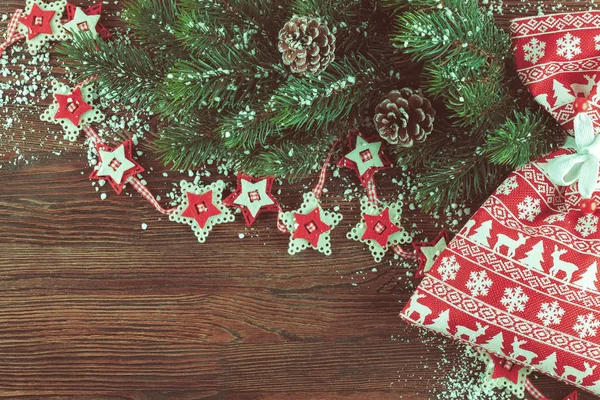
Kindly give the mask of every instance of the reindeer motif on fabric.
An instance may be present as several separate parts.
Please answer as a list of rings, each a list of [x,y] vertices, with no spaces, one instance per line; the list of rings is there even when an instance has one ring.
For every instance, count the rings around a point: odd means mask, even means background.
[[[593,88],[596,84],[596,73],[592,76],[588,75],[584,75],[584,77],[588,82],[584,84],[576,83],[571,84],[571,88],[573,93],[576,97],[580,97],[589,98],[591,92]]]
[[[561,375],[561,379],[566,379],[573,376],[575,383],[581,385],[584,379],[589,376],[593,374],[594,371],[597,366],[596,365],[592,366],[587,362],[584,362],[584,370],[580,370],[570,366],[565,366],[563,374]]]
[[[507,249],[507,257],[511,258],[515,256],[516,249],[521,246],[524,245],[527,239],[522,233],[518,233],[518,238],[516,241],[508,236],[500,233],[497,237],[498,239],[493,249],[493,251],[499,252],[500,248],[504,245]]]
[[[512,345],[512,352],[510,357],[518,361],[519,357],[525,358],[525,365],[530,365],[535,357],[537,357],[537,354],[531,351],[524,349],[520,347],[528,342],[525,340],[518,340],[515,335]]]
[[[574,272],[578,270],[578,268],[575,264],[561,260],[560,256],[568,252],[566,249],[559,250],[556,244],[554,247],[554,251],[551,255],[553,260],[553,264],[549,271],[553,277],[557,277],[558,273],[562,271],[565,273],[565,281],[571,282],[572,277]]]
[[[413,295],[411,299],[410,304],[405,313],[405,314],[409,319],[413,313],[416,313],[420,316],[416,323],[424,324],[426,317],[432,313],[432,310],[428,307],[418,302],[418,299],[427,297],[424,294],[418,293]]]
[[[466,337],[468,341],[472,342],[476,342],[477,338],[485,334],[486,330],[490,327],[487,325],[483,325],[479,322],[476,323],[477,330],[473,330],[468,328],[464,326],[456,326],[456,338]]]

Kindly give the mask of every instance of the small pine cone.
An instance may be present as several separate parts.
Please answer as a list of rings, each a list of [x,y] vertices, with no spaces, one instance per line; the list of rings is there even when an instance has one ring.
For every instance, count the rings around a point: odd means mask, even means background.
[[[404,147],[411,147],[414,142],[419,143],[424,142],[427,136],[432,130],[436,112],[433,108],[429,100],[424,97],[421,90],[414,91],[409,88],[404,88],[400,90],[394,90],[389,93],[386,99],[381,102],[375,109],[374,123],[377,130],[381,137],[392,144],[398,144]]]
[[[335,44],[336,39],[325,24],[320,23],[317,19],[309,19],[305,17],[293,17],[280,31],[278,36],[279,40],[278,45],[279,50],[282,54],[284,64],[290,66],[291,72],[302,75],[309,74],[315,74],[324,69],[334,60]]]

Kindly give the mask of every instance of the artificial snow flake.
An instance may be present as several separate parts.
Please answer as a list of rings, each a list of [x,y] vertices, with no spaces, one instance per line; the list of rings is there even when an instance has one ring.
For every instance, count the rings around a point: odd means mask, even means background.
[[[555,224],[553,223],[564,221],[566,216],[566,214],[564,213],[556,213],[558,214],[553,214],[548,217],[544,219],[544,221],[550,224]]]
[[[456,260],[455,256],[449,256],[443,258],[438,268],[438,271],[443,281],[447,281],[455,279],[460,268],[460,264]]]
[[[600,35],[596,35],[594,38],[595,46],[595,50],[600,50]]]
[[[532,222],[534,221],[535,217],[541,213],[540,199],[535,199],[527,195],[524,200],[520,203],[517,206],[519,213],[518,218],[526,220]]]
[[[565,310],[561,307],[557,301],[550,303],[542,303],[540,310],[537,315],[537,316],[542,322],[545,326],[560,324],[562,317],[565,313]]]
[[[570,33],[566,33],[563,37],[559,38],[556,43],[557,47],[557,55],[562,56],[568,60],[573,59],[577,55],[581,54],[580,41],[582,40],[578,37],[574,36]]]
[[[595,337],[597,332],[597,328],[600,327],[600,322],[595,317],[593,313],[590,313],[586,315],[581,315],[577,316],[577,321],[573,328],[578,334],[582,339],[588,337]]]
[[[599,221],[598,217],[592,214],[586,214],[578,219],[577,225],[575,226],[575,230],[579,232],[582,237],[586,237],[597,232],[597,226]]]
[[[470,290],[473,297],[482,296],[487,296],[489,290],[493,283],[493,282],[488,276],[486,271],[481,271],[475,272],[475,271],[470,273],[470,277],[465,286]]]
[[[516,176],[512,176],[508,178],[497,188],[496,193],[499,194],[506,195],[510,195],[513,190],[517,188],[518,188],[518,184]]]
[[[503,296],[500,301],[502,305],[504,305],[509,313],[517,312],[521,312],[525,310],[525,306],[529,298],[523,291],[522,287],[517,287],[513,288],[506,288]]]
[[[535,63],[545,55],[545,51],[546,43],[537,39],[538,38],[532,38],[530,42],[525,44],[523,48],[525,54],[524,57],[525,61],[529,61]]]

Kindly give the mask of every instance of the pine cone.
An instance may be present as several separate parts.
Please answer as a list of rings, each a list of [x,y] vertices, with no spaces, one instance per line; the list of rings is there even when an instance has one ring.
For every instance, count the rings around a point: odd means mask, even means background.
[[[392,144],[398,144],[404,147],[411,147],[414,142],[419,143],[424,142],[427,136],[432,130],[436,112],[433,108],[429,100],[424,97],[420,89],[415,91],[409,88],[404,88],[400,90],[394,90],[389,93],[386,99],[377,106],[375,111],[374,122],[376,128],[381,137]]]
[[[279,50],[282,54],[283,61],[285,65],[289,65],[291,72],[303,75],[309,73],[314,74],[326,68],[330,62],[334,61],[335,43],[336,39],[330,32],[329,28],[315,19],[309,19],[305,17],[294,17],[281,29],[278,36],[279,40],[278,46]]]

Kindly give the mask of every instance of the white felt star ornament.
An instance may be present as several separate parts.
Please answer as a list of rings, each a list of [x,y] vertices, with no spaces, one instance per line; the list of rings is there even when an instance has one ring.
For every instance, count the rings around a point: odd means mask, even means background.
[[[121,184],[124,173],[136,166],[135,164],[126,157],[124,145],[122,144],[112,151],[99,150],[102,162],[96,176],[110,176],[116,183]]]
[[[77,7],[73,19],[64,25],[64,28],[72,33],[87,32],[94,38],[98,38],[98,33],[96,29],[96,26],[101,16],[99,15],[88,15],[79,7]]]
[[[268,194],[267,191],[267,179],[263,179],[255,183],[249,181],[241,178],[241,194],[232,202],[235,204],[247,207],[248,210],[254,218],[255,218],[262,207],[274,204],[274,202]]]
[[[356,136],[356,148],[349,153],[344,157],[356,163],[358,171],[361,176],[371,167],[383,167],[384,165],[379,155],[379,153],[382,142],[378,141],[370,143],[360,136]]]
[[[420,248],[422,252],[426,259],[426,261],[423,272],[428,273],[433,265],[436,259],[447,246],[447,241],[443,237],[438,240],[436,244],[432,246],[423,246]]]

